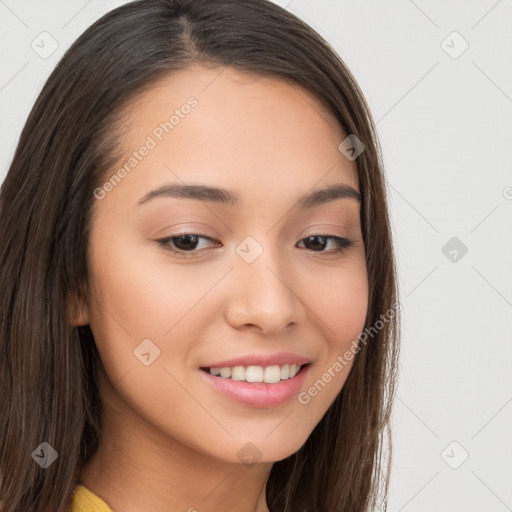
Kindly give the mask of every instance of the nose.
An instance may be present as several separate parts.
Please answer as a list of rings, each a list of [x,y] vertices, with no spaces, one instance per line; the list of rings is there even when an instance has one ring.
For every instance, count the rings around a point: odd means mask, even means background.
[[[226,314],[228,322],[234,327],[238,329],[248,325],[258,329],[265,335],[272,335],[300,321],[299,315],[303,310],[300,298],[297,294],[297,280],[293,275],[293,270],[269,250],[265,250],[254,262],[248,263],[241,259],[237,260],[231,276],[235,283],[232,287]]]

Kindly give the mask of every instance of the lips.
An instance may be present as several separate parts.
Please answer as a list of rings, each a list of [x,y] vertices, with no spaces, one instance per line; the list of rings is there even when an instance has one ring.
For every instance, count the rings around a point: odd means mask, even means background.
[[[294,377],[276,383],[250,382],[229,379],[212,375],[206,371],[199,371],[201,378],[210,388],[218,392],[229,400],[251,407],[260,408],[268,408],[277,407],[283,405],[296,397],[304,385],[305,380],[310,370],[311,364],[305,364]]]
[[[288,352],[276,352],[269,354],[252,354],[238,357],[226,360],[215,361],[201,366],[201,369],[216,368],[243,366],[264,366],[262,367],[278,365],[281,366],[287,364],[294,364],[301,366],[313,362],[311,358]]]

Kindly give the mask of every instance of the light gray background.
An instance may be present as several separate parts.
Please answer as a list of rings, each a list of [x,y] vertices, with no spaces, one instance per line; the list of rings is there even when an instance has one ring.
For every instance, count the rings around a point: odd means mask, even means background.
[[[353,72],[365,94],[378,126],[386,164],[391,212],[399,265],[403,326],[400,381],[393,420],[394,457],[390,494],[390,512],[423,512],[500,512],[512,509],[512,314],[512,1],[433,1],[275,0],[310,24],[332,44]],[[126,2],[91,0],[40,1],[0,0],[0,42],[1,180],[5,176],[24,122],[46,78],[69,45],[102,13]],[[44,30],[50,33],[60,47],[45,60],[30,47]],[[458,246],[441,250],[453,236]],[[459,244],[464,244],[469,251],[463,256]],[[465,39],[470,46],[460,56]]]

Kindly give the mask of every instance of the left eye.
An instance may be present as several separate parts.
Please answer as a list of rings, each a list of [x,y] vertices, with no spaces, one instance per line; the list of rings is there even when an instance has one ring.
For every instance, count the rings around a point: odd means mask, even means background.
[[[322,249],[328,245],[327,241],[333,241],[335,248],[333,251],[326,251],[322,250],[313,252],[342,252],[352,246],[353,246],[354,242],[346,238],[332,235],[312,235],[300,241],[308,241],[308,244],[319,247]]]
[[[212,241],[212,238],[203,235],[192,233],[186,233],[157,240],[160,246],[172,253],[182,257],[190,257],[195,255],[201,250],[196,247],[200,240],[207,240]],[[312,252],[335,253],[339,253],[344,251],[354,245],[353,241],[346,238],[333,235],[312,235],[303,239],[298,243],[303,242],[312,247]],[[324,250],[328,244],[328,240],[334,242],[334,250],[328,251]],[[314,250],[315,247],[321,250]]]

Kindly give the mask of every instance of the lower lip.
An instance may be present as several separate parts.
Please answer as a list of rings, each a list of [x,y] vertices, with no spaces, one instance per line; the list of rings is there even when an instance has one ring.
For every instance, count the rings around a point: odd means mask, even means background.
[[[282,404],[298,394],[302,387],[307,373],[311,364],[304,367],[292,378],[283,380],[278,383],[252,383],[245,381],[239,381],[215,376],[203,370],[199,370],[208,383],[226,396],[239,403],[253,407],[266,408],[274,407]]]

